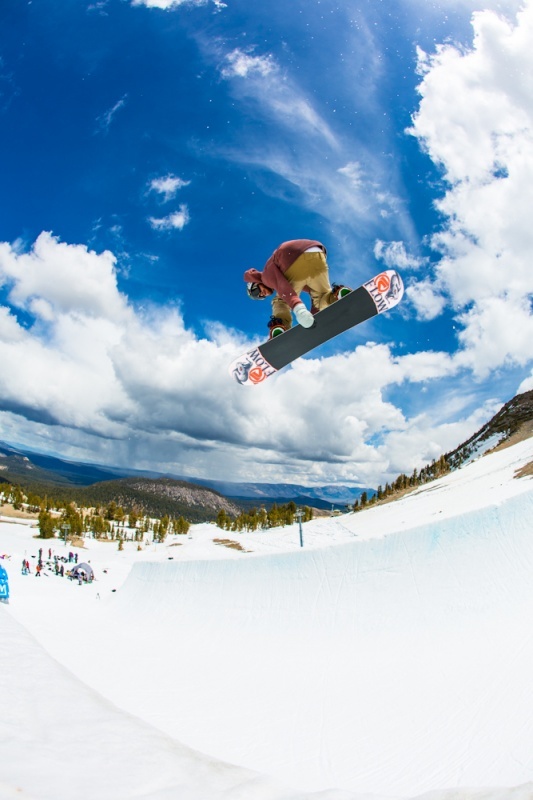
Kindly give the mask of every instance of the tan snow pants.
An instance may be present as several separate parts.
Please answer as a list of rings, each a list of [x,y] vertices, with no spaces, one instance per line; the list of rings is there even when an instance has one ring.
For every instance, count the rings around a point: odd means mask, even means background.
[[[299,297],[305,286],[309,291],[312,302],[312,313],[321,310],[336,301],[332,292],[329,277],[328,266],[324,252],[304,252],[291,266],[284,275]],[[272,299],[273,315],[281,319],[284,325],[289,329],[292,325],[291,309],[287,302],[277,296]]]

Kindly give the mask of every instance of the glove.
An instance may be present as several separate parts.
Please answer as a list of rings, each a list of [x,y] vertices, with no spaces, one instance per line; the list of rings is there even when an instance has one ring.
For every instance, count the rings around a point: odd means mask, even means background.
[[[305,328],[311,328],[315,323],[314,316],[308,310],[302,302],[300,302],[295,306],[293,310],[298,323]]]

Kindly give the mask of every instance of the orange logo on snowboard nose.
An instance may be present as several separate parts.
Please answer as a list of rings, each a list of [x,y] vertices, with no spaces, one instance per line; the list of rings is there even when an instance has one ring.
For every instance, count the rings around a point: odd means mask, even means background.
[[[250,370],[248,378],[255,384],[256,384],[264,380],[265,376],[263,370],[259,367],[255,367]]]
[[[390,281],[389,277],[386,273],[382,273],[375,278],[376,287],[381,294],[387,291],[390,287]]]

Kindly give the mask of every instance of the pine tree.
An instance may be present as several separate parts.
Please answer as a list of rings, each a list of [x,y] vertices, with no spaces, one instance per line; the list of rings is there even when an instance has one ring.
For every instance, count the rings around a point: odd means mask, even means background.
[[[129,527],[133,529],[136,529],[138,523],[140,518],[139,515],[135,510],[131,510],[129,514],[128,523]]]
[[[217,516],[216,521],[216,525],[223,530],[226,529],[227,521],[227,515],[224,509],[221,508],[218,513]]]
[[[55,537],[55,528],[54,521],[51,515],[48,511],[41,510],[39,514],[38,520],[39,528],[39,538],[47,539]]]
[[[14,486],[12,490],[11,496],[11,500],[14,510],[20,510],[24,501],[24,496],[20,487]]]
[[[60,520],[59,528],[60,528],[67,523],[70,527],[70,536],[74,535],[81,536],[83,532],[83,516],[77,509],[74,503],[71,503],[65,507]]]
[[[176,520],[174,521],[173,526],[174,533],[178,534],[183,535],[187,534],[190,528],[190,523],[181,516]]]

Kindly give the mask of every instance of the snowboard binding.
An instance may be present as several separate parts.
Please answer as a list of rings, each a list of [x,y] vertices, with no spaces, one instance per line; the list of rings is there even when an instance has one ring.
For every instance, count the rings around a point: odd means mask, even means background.
[[[341,284],[332,284],[332,292],[334,296],[335,300],[341,299],[347,295],[351,293],[351,289]]]
[[[270,332],[269,337],[271,339],[284,333],[288,328],[281,318],[272,316],[268,323],[268,327]]]

